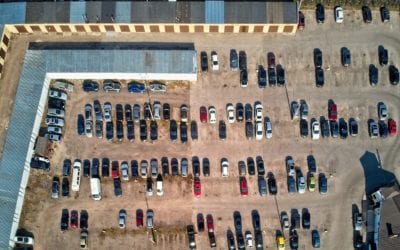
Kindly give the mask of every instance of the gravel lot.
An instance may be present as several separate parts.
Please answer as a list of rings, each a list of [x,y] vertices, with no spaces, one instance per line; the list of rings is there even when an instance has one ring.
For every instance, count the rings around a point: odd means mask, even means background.
[[[396,153],[399,148],[397,137],[371,140],[368,136],[367,123],[368,118],[378,119],[376,105],[378,101],[385,101],[389,108],[389,116],[399,122],[400,88],[389,84],[387,68],[379,67],[380,83],[376,88],[369,87],[368,78],[368,64],[378,65],[377,46],[383,44],[390,52],[389,62],[399,66],[399,21],[398,12],[392,12],[391,24],[381,24],[378,11],[373,13],[374,21],[369,25],[362,23],[361,11],[346,11],[344,24],[338,25],[334,23],[331,11],[327,11],[326,24],[316,26],[313,11],[306,13],[306,29],[294,36],[270,35],[166,34],[152,34],[91,37],[79,36],[67,38],[72,41],[147,41],[194,42],[197,51],[217,51],[220,59],[220,71],[198,75],[198,81],[193,83],[167,83],[175,86],[165,94],[151,94],[151,101],[169,102],[173,108],[172,116],[178,119],[178,107],[184,103],[190,104],[190,119],[198,120],[199,140],[185,144],[170,142],[166,123],[159,123],[159,140],[153,143],[139,141],[139,128],[135,125],[136,141],[117,143],[95,138],[78,137],[76,133],[76,116],[84,113],[84,105],[98,99],[102,103],[109,101],[113,104],[142,104],[148,100],[146,95],[132,95],[124,91],[120,93],[106,93],[88,94],[78,88],[71,94],[66,106],[67,120],[64,142],[56,146],[51,162],[53,167],[49,175],[33,170],[27,191],[21,226],[34,232],[37,249],[53,249],[61,246],[66,249],[76,249],[79,243],[79,231],[74,229],[64,233],[59,232],[61,209],[87,209],[89,214],[90,249],[187,249],[186,224],[195,223],[197,213],[213,214],[217,241],[217,249],[226,249],[226,229],[234,229],[233,211],[241,211],[243,231],[252,229],[251,211],[256,208],[261,216],[264,246],[275,249],[275,232],[280,229],[278,212],[308,208],[311,214],[311,228],[320,230],[322,249],[352,249],[351,204],[360,204],[364,191],[364,173],[359,159],[367,150],[375,154],[378,149],[383,167],[399,176],[400,170],[395,168],[399,162],[400,158]],[[179,158],[196,156],[209,158],[211,165],[211,177],[201,177],[202,187],[202,198],[194,198],[191,178],[170,177],[165,180],[163,197],[154,196],[146,199],[143,181],[122,182],[123,194],[122,198],[114,198],[112,180],[102,180],[103,200],[97,203],[90,198],[89,179],[82,178],[80,192],[67,199],[49,200],[52,175],[61,175],[63,158],[87,159],[108,157],[112,160],[138,160],[156,158],[160,161],[163,156]],[[338,117],[348,119],[354,116],[359,122],[359,137],[344,140],[329,138],[316,141],[300,137],[298,123],[290,119],[288,101],[304,99],[308,102],[310,110],[309,117],[327,116],[327,101],[332,98],[338,106]],[[273,139],[260,141],[246,140],[243,123],[227,124],[227,141],[218,140],[218,125],[199,123],[199,106],[216,106],[218,120],[226,120],[225,107],[227,103],[253,103],[260,100],[264,107],[264,116],[269,116],[273,124]],[[286,175],[284,159],[288,155],[293,156],[296,164],[306,174],[308,154],[314,154],[319,172],[333,176],[328,180],[329,194],[322,196],[318,192],[292,195],[287,194]],[[246,177],[249,184],[249,197],[240,197],[237,161],[258,155],[263,155],[267,172],[273,172],[278,182],[278,196],[259,196],[256,177]],[[260,64],[266,65],[266,53],[270,51],[275,53],[277,62],[286,69],[286,88],[275,87],[262,90],[257,87],[256,66]],[[247,51],[249,86],[244,89],[239,86],[239,73],[229,71],[229,52],[231,48]],[[157,234],[157,245],[148,240],[150,235],[135,226],[134,210],[139,209],[154,209]],[[318,47],[324,52],[325,86],[319,89],[315,87],[313,57],[313,49]],[[38,39],[58,41],[59,37],[21,36],[6,60],[15,61],[21,60],[27,41]],[[348,47],[352,55],[352,65],[348,68],[341,67],[340,48],[344,46]],[[219,161],[223,157],[228,157],[230,164],[230,178],[221,178]],[[123,230],[118,229],[117,216],[121,207],[128,211],[127,229]],[[300,249],[311,249],[311,233],[300,229]],[[196,235],[198,249],[207,249],[209,245],[206,233]],[[6,68],[4,82],[12,77],[11,70]],[[1,110],[9,110],[10,102]],[[285,231],[288,249],[288,235]]]

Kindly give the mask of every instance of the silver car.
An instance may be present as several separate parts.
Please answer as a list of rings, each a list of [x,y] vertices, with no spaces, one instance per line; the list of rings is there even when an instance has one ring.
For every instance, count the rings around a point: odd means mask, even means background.
[[[60,182],[58,177],[53,177],[51,192],[51,198],[54,199],[58,199],[59,195],[59,190]]]
[[[85,120],[88,121],[92,121],[92,105],[90,104],[86,104],[85,107]]]
[[[308,105],[305,100],[300,100],[300,107],[301,119],[305,119],[306,120],[308,119],[308,115],[309,111]]]
[[[64,125],[64,119],[60,118],[52,117],[46,117],[46,125],[53,125],[61,127],[65,126]]]
[[[293,120],[301,118],[300,117],[300,107],[297,101],[293,101],[291,104],[291,112],[292,118]]]
[[[146,178],[147,177],[147,173],[148,163],[146,160],[142,160],[141,163],[141,176],[142,178]]]
[[[154,226],[154,213],[152,209],[148,209],[146,215],[147,221],[146,219],[146,224],[147,228],[153,228]]]
[[[157,179],[158,171],[158,163],[157,159],[151,159],[150,165],[151,167],[151,177],[155,179],[156,177]]]
[[[187,177],[188,175],[188,160],[186,158],[182,158],[181,163],[181,171],[182,177]]]
[[[119,212],[119,228],[124,229],[126,226],[126,210],[122,209]]]
[[[54,116],[62,118],[64,118],[65,114],[64,110],[53,108],[49,108],[47,114],[49,116]]]
[[[259,176],[258,179],[259,192],[261,196],[266,196],[267,194],[267,184],[265,178],[263,176]]]
[[[111,91],[116,92],[120,92],[121,88],[121,84],[117,81],[115,80],[111,80],[107,79],[109,80],[104,80],[103,85],[103,89],[105,92],[109,92]]]
[[[123,163],[122,161],[121,168],[121,172],[122,178],[124,181],[128,181],[129,180],[128,167],[129,169],[128,164],[125,160]]]
[[[140,120],[140,112],[141,108],[139,104],[134,104],[133,107],[133,119],[135,122],[139,122]]]
[[[154,119],[158,119],[157,120],[161,119],[161,105],[159,101],[154,101],[153,110],[153,115]]]
[[[104,116],[105,122],[112,122],[112,106],[110,102],[106,102],[103,107],[104,111]]]

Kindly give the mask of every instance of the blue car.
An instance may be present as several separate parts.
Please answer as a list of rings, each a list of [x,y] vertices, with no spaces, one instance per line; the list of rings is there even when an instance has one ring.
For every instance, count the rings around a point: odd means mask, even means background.
[[[77,124],[77,131],[78,135],[83,135],[85,134],[84,125],[84,119],[83,115],[79,114],[81,115],[78,115]]]
[[[315,248],[320,248],[320,238],[319,234],[317,230],[313,230],[312,233],[312,246]]]
[[[99,86],[99,84],[98,83],[91,80],[84,80],[83,83],[82,87],[85,92],[98,92]]]
[[[131,93],[144,93],[145,91],[145,85],[142,83],[134,82],[132,82],[128,84],[128,92]]]

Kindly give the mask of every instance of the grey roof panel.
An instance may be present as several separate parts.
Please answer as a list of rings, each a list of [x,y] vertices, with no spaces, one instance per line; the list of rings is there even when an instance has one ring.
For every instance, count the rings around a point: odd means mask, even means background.
[[[225,23],[266,23],[266,2],[225,2]]]
[[[131,19],[133,23],[177,23],[176,12],[176,8],[177,2],[132,2],[131,7],[131,13],[132,17]]]
[[[28,2],[26,6],[26,23],[68,23],[70,20],[70,12],[69,14],[70,9],[69,2],[46,2],[45,4],[38,2]]]
[[[190,23],[205,23],[205,3],[203,2],[189,2],[190,4],[190,9],[189,7],[190,15]]]
[[[297,3],[295,2],[267,2],[266,5],[266,22],[269,23],[279,23],[277,24],[286,23],[296,23],[298,22],[297,17]]]
[[[224,23],[224,12],[225,14],[224,7],[224,1],[220,1],[208,0],[205,3],[205,23],[209,23],[222,24]]]
[[[0,34],[2,34],[3,30],[4,24],[18,24],[25,23],[26,8],[26,4],[25,2],[22,2],[18,3],[1,3],[0,6]]]
[[[131,21],[131,2],[122,2],[118,1],[117,3],[116,1],[116,7],[115,22],[118,23],[130,23]]]
[[[84,21],[84,17],[86,13],[86,6],[85,2],[70,2],[70,23],[83,23]]]

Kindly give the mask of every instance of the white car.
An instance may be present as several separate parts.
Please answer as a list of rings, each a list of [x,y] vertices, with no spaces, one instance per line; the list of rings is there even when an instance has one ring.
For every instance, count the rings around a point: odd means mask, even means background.
[[[386,104],[383,102],[379,102],[378,105],[378,112],[379,120],[385,120],[388,116],[388,110]]]
[[[320,125],[318,121],[314,121],[312,124],[312,139],[314,140],[318,140],[320,137]]]
[[[227,115],[227,119],[229,123],[234,123],[235,121],[235,110],[233,105],[232,104],[228,104],[226,108]]]
[[[369,134],[371,139],[377,138],[379,135],[378,130],[378,126],[377,122],[373,121],[369,123]]]
[[[304,176],[300,176],[297,178],[298,184],[298,192],[301,194],[305,193],[306,187],[305,177]]]
[[[64,125],[64,119],[60,118],[52,117],[46,117],[46,122],[45,120],[46,125],[53,125],[61,127],[65,126]]]
[[[362,214],[361,214],[357,212],[354,215],[354,228],[356,231],[360,231],[362,229],[363,221]]]
[[[253,239],[252,235],[250,231],[246,231],[245,234],[246,247],[251,248],[253,247]]]
[[[124,229],[126,225],[126,211],[123,209],[122,208],[119,212],[119,228]]]
[[[48,126],[47,131],[49,133],[63,134],[62,133],[62,128],[57,126]]]
[[[143,160],[141,162],[141,176],[142,178],[146,178],[147,177],[147,173],[148,165],[147,161]]]
[[[66,93],[59,91],[54,90],[50,90],[49,93],[49,97],[58,99],[66,101],[68,97]]]
[[[337,6],[337,8],[336,6],[334,10],[335,14],[335,19],[336,23],[343,23],[344,17],[343,8],[339,6]]]
[[[211,58],[212,70],[214,71],[218,71],[219,69],[219,65],[218,56],[216,52],[214,51],[212,52],[211,53]]]
[[[161,106],[160,102],[156,101],[154,101],[153,110],[154,111],[153,115],[154,119],[158,119],[157,120],[161,119]]]
[[[265,124],[265,135],[267,139],[273,138],[272,137],[272,124],[269,118],[267,118]]]
[[[32,237],[26,236],[15,236],[14,240],[15,242],[15,243],[19,244],[30,245],[34,245],[34,239]]]
[[[61,135],[59,134],[47,134],[47,138],[51,141],[53,141],[57,142],[61,141]]]
[[[229,175],[229,163],[227,159],[225,158],[224,157],[221,161],[221,167],[222,177],[228,177]]]
[[[289,155],[286,159],[286,164],[287,172],[289,176],[295,176],[295,163],[292,157],[290,156]]]
[[[86,121],[85,126],[85,133],[87,137],[91,138],[93,135],[93,126],[92,121]]]
[[[111,103],[107,102],[105,103],[104,104],[104,109],[103,107],[104,112],[104,116],[105,122],[112,122],[112,107]]]
[[[211,124],[215,124],[216,122],[216,111],[215,107],[211,106],[211,108],[210,106],[208,111],[209,115],[209,121]]]
[[[261,122],[256,122],[255,125],[255,134],[256,140],[262,140],[263,136],[263,123]]]
[[[257,103],[254,108],[255,123],[256,122],[262,122],[263,118],[263,113],[262,115],[263,107],[261,103]]]
[[[121,166],[121,170],[122,180],[127,181],[129,180],[128,167],[129,169],[127,162],[122,162]]]
[[[284,230],[289,230],[290,227],[288,214],[286,212],[282,212],[281,215],[281,224]]]
[[[65,114],[64,110],[53,108],[49,108],[47,114],[49,116],[54,116],[62,118],[64,118]]]

